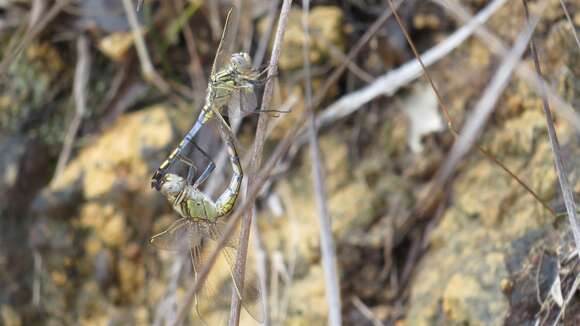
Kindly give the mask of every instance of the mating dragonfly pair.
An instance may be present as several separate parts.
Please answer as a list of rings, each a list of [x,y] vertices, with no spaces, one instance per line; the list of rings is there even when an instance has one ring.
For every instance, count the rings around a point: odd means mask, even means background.
[[[238,17],[237,12],[230,8],[211,71],[204,105],[194,125],[181,142],[155,172],[151,180],[151,186],[162,193],[169,201],[181,217],[167,229],[151,238],[151,243],[158,248],[173,250],[188,250],[192,257],[194,273],[198,273],[201,262],[201,246],[206,242],[219,240],[224,222],[218,219],[231,212],[238,197],[243,177],[243,172],[238,153],[235,146],[235,135],[223,117],[224,109],[242,114],[246,112],[256,112],[257,103],[254,86],[260,82],[261,73],[252,68],[250,57],[247,53],[236,53],[229,55],[235,36]],[[209,177],[215,166],[209,157],[194,141],[196,135],[212,119],[216,119],[219,130],[227,152],[232,170],[231,179],[226,189],[215,201],[198,188]],[[242,304],[254,319],[261,321],[262,317],[260,291],[249,283],[242,291],[233,280],[236,292],[242,297]],[[185,153],[185,149],[191,146],[196,148],[211,162],[194,181],[195,169],[194,163]],[[222,252],[232,270],[235,256],[235,246],[231,244]],[[173,168],[178,162],[187,165],[187,177],[180,176]],[[202,298],[197,297],[196,301],[196,305]]]

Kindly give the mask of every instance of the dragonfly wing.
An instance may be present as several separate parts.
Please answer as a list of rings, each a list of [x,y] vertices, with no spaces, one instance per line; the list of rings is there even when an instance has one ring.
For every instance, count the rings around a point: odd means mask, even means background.
[[[207,256],[215,249],[215,242],[209,239],[209,228],[205,222],[194,222],[186,218],[182,218],[174,223],[166,230],[152,237],[150,242],[157,248],[166,250],[177,251],[181,254],[187,255],[191,260],[191,268],[193,277],[193,281],[197,281],[198,276],[200,272],[204,267],[207,260]],[[204,325],[222,325],[228,321],[231,292],[230,287],[224,286],[218,287],[216,284],[215,271],[224,270],[229,270],[222,258],[221,264],[218,260],[218,265],[210,273],[194,297],[193,308],[195,312],[193,316],[194,320],[199,322]]]
[[[192,244],[191,242],[194,235],[188,218],[181,218],[169,226],[166,230],[151,237],[150,242],[153,246],[159,249],[173,251],[185,251],[189,249]]]
[[[257,98],[253,88],[253,86],[242,86],[234,90],[227,106],[227,115],[231,118],[242,118],[252,113],[255,113],[257,108]]]
[[[223,325],[227,322],[229,315],[229,293],[225,287],[220,287],[216,286],[215,277],[214,272],[210,272],[199,291],[195,296],[194,306],[195,312],[195,316],[205,325]],[[194,281],[197,281],[197,277],[206,264],[207,257],[215,248],[214,243],[206,241],[203,247],[199,246],[194,248],[190,251]],[[211,271],[218,270],[216,265]]]
[[[239,23],[239,9],[236,7],[232,7],[228,12],[222,33],[221,39],[215,56],[211,71],[211,76],[218,72],[220,68],[224,67],[230,59],[236,36]]]
[[[244,308],[252,318],[259,322],[263,322],[265,314],[265,299],[262,295],[256,274],[248,267],[252,264],[246,264],[246,269],[243,288],[240,292],[241,285],[240,287],[235,281],[234,273],[235,267],[235,262],[237,255],[237,238],[235,243],[229,243],[233,241],[230,239],[227,246],[222,249],[222,256],[226,261],[229,268],[230,274],[234,288],[238,295],[241,296],[242,305]],[[217,241],[222,237],[221,229],[225,228],[225,223],[213,224],[210,238]]]

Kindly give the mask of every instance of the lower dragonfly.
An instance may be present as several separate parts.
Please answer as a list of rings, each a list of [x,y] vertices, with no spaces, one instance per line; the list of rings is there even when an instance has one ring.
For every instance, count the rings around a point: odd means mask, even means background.
[[[194,274],[198,273],[201,263],[201,248],[206,240],[218,241],[221,236],[221,228],[224,224],[218,219],[231,212],[238,197],[243,177],[243,173],[238,154],[235,147],[233,133],[223,118],[219,116],[220,123],[219,128],[227,150],[232,170],[232,177],[225,191],[214,201],[196,186],[197,182],[193,184],[177,174],[168,173],[163,176],[160,185],[160,191],[169,201],[181,217],[166,230],[153,236],[150,240],[153,245],[161,249],[172,250],[189,250],[193,260]],[[233,259],[236,257],[234,243],[229,243],[228,247],[224,248],[223,253],[229,266],[234,288],[242,300],[243,308],[256,320],[262,322],[261,294],[257,287],[250,283],[243,287],[241,292],[233,276]],[[197,297],[196,304],[197,309],[197,304],[201,299]],[[251,275],[248,280],[255,280]],[[198,318],[202,315],[198,312]]]

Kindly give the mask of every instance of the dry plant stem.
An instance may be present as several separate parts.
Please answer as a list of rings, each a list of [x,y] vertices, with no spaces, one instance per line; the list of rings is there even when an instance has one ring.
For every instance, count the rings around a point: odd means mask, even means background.
[[[354,61],[348,59],[344,53],[331,43],[326,40],[322,34],[316,33],[315,36],[318,41],[322,43],[323,46],[328,47],[331,56],[339,60],[340,61],[345,63],[350,72],[358,78],[367,83],[370,83],[374,81],[375,77],[368,73],[362,68],[357,65]]]
[[[170,89],[169,85],[158,74],[154,68],[149,56],[140,26],[132,4],[131,0],[122,0],[123,5],[133,36],[138,57],[140,62],[143,75],[145,79],[151,82],[163,93],[169,93]]]
[[[392,14],[392,10],[385,10],[381,16],[371,25],[349,52],[346,57],[325,81],[314,97],[312,105],[313,109],[317,107],[322,103],[331,87],[334,85],[347,68],[348,62],[352,62],[357,55],[370,40],[384,25]],[[301,146],[305,144],[307,140],[306,131],[302,129],[300,131],[300,136],[294,144],[291,150],[292,153],[296,153]],[[321,117],[324,113],[324,112],[317,116],[316,125],[318,128],[325,123]],[[403,0],[398,0],[395,5],[395,9],[399,7]]]
[[[347,68],[347,63],[352,61],[369,40],[379,31],[386,22],[388,18],[392,15],[392,11],[386,10],[381,16],[377,19],[359,40],[351,50],[343,62],[336,68],[317,93],[313,100],[312,106],[314,108],[318,107],[324,100],[330,88],[338,79]],[[395,9],[404,1],[400,0],[396,2]]]
[[[577,274],[572,285],[560,310],[553,324],[553,326],[555,326],[560,325],[559,321],[560,321],[565,313],[565,309],[569,304],[576,293],[580,285],[580,278]]]
[[[273,46],[262,103],[261,110],[267,109],[272,102],[274,86],[274,78],[277,74],[277,63],[281,52],[281,48],[291,4],[292,0],[284,0],[281,10]],[[241,290],[243,288],[247,251],[254,209],[247,210],[247,215],[242,221],[238,251],[234,273],[236,283]],[[256,176],[260,167],[261,163],[262,154],[267,132],[268,115],[260,115],[255,138],[252,158],[249,164],[249,170],[248,187],[251,187],[255,182]],[[237,294],[234,288],[232,291],[232,295],[229,326],[238,325],[240,315],[241,299]]]
[[[47,3],[43,0],[33,0],[31,4],[30,14],[30,18],[28,24],[28,30],[29,30],[35,26],[42,16],[42,14],[46,9],[46,7]]]
[[[264,92],[262,100],[261,110],[263,111],[269,108],[272,102],[275,80],[278,70],[277,64],[281,51],[282,43],[286,28],[287,22],[292,0],[284,0],[281,9],[273,45]],[[247,215],[242,221],[238,250],[234,272],[235,281],[241,291],[243,287],[248,244],[253,214],[254,210],[252,209],[247,211]],[[253,155],[249,165],[249,170],[248,187],[252,187],[255,182],[261,163],[263,148],[266,139],[267,127],[269,115],[260,115],[258,122],[256,134],[253,149]],[[229,326],[239,325],[241,298],[237,295],[236,290],[232,287],[232,295]]]
[[[263,302],[264,312],[263,316],[265,323],[265,325],[269,325],[270,318],[271,314],[269,307],[267,303],[268,296],[267,271],[267,265],[268,253],[261,236],[259,228],[257,223],[252,223],[253,235],[253,245],[255,256],[257,274],[260,288],[263,294],[262,296],[265,301]]]
[[[460,135],[452,120],[449,111],[428,71],[424,62],[413,43],[400,18],[395,10],[394,13],[398,23],[420,66],[424,74],[436,96],[439,104],[448,123],[449,128],[456,139]],[[551,207],[538,197],[538,196],[531,188],[494,156],[489,153],[476,143],[475,145],[478,151],[501,168],[515,180],[530,194],[548,210],[553,215],[555,214]],[[431,196],[429,200],[423,200],[419,201],[422,206],[418,208],[418,215],[424,215],[430,210],[437,200],[436,196]],[[475,21],[479,14],[469,22],[471,23]],[[497,3],[493,3],[488,6],[490,7]],[[497,2],[498,9],[501,4]]]
[[[419,60],[416,59],[406,63],[397,69],[386,73],[385,75],[379,77],[372,83],[359,90],[350,93],[342,97],[330,105],[319,115],[317,123],[320,126],[351,114],[370,101],[379,96],[391,96],[399,89],[421,76],[424,70]],[[482,24],[505,3],[506,0],[495,0],[480,11],[470,22],[463,26],[447,38],[442,42],[430,49],[420,56],[424,66],[428,67],[447,55],[453,50],[462,44],[468,37],[472,35],[478,25]],[[392,5],[392,0],[388,3]]]
[[[209,13],[209,21],[213,36],[215,40],[219,40],[221,36],[222,32],[222,26],[220,17],[219,13],[219,9],[218,5],[219,1],[211,0],[207,1],[203,1],[208,4],[207,5]]]
[[[267,27],[265,32],[260,39],[256,52],[253,58],[253,62],[252,64],[254,68],[258,68],[262,63],[264,59],[266,52],[268,48],[270,38],[272,33],[277,11],[279,0],[270,0],[270,7],[268,13],[267,24],[266,22]]]
[[[351,301],[356,308],[370,321],[371,321],[374,326],[384,326],[384,324],[377,318],[376,317],[370,309],[358,296],[354,296],[351,300]]]
[[[312,170],[315,196],[316,200],[320,230],[321,252],[323,267],[327,301],[329,312],[329,325],[338,326],[342,324],[341,313],[341,304],[339,278],[337,267],[337,262],[335,248],[331,228],[331,223],[327,203],[327,195],[323,171],[321,164],[319,144],[317,139],[315,121],[312,105],[312,90],[309,55],[310,48],[309,29],[308,21],[309,13],[309,0],[302,0],[303,13],[302,20],[304,34],[306,39],[303,45],[303,62],[305,74],[305,105],[307,109],[309,117],[308,122],[308,132],[312,163]]]
[[[497,101],[510,80],[512,73],[520,60],[526,48],[534,29],[538,22],[536,17],[533,21],[526,25],[525,29],[521,32],[510,53],[506,56],[468,118],[460,134],[452,148],[445,163],[438,173],[435,178],[436,185],[438,192],[445,185],[454,172],[456,167],[460,160],[464,157],[474,144],[496,105]],[[433,191],[429,196],[436,197]]]
[[[53,181],[61,174],[70,157],[75,138],[83,118],[87,111],[86,107],[87,99],[86,92],[90,74],[91,61],[88,38],[82,34],[77,41],[77,49],[78,57],[77,64],[75,69],[73,91],[75,106],[75,114],[63,141],[63,148],[59,156],[59,157],[53,178]]]
[[[20,42],[13,51],[10,51],[0,62],[0,76],[4,75],[7,69],[21,52],[25,49],[52,20],[56,17],[71,0],[57,0],[55,4],[51,8],[34,26],[28,29],[28,30]]]
[[[580,229],[578,222],[574,197],[569,182],[566,168],[562,159],[560,146],[554,126],[553,119],[546,93],[542,86],[542,94],[541,94],[544,112],[546,119],[549,139],[554,158],[555,167],[557,172],[560,185],[565,204],[570,225],[574,238],[577,254],[580,255]],[[534,40],[533,37],[530,41],[530,50],[534,63],[537,74],[543,79],[543,75],[540,64],[539,59]],[[523,2],[526,21],[530,24],[530,17],[528,7],[527,0],[522,0]]]
[[[438,45],[429,50],[422,56],[419,55],[405,29],[402,30],[417,59],[405,64],[398,69],[390,72],[377,80],[375,90],[369,92],[369,88],[364,88],[361,90],[347,95],[333,104],[321,113],[318,118],[318,126],[320,127],[328,124],[337,119],[341,118],[354,112],[360,108],[363,103],[353,103],[351,99],[356,98],[360,99],[366,103],[370,97],[375,97],[377,92],[383,92],[390,95],[395,93],[399,88],[405,86],[419,76],[423,72],[430,83],[436,94],[451,131],[456,137],[458,133],[453,123],[446,107],[426,68],[428,65],[432,64],[445,56],[464,41],[475,29],[477,25],[485,21],[503,4],[504,0],[500,0],[493,2],[479,12],[477,16]],[[542,203],[547,210],[552,211],[551,208],[538,198],[536,194],[519,178],[493,156],[488,153],[478,145],[478,150],[509,174],[523,187],[539,201]],[[399,18],[398,20],[402,28],[403,26]],[[304,137],[299,140],[303,141]]]
[[[516,70],[517,76],[523,79],[527,84],[531,86],[533,91],[540,95],[545,91],[549,99],[554,106],[556,113],[560,116],[580,133],[580,116],[571,105],[565,102],[545,81],[526,65],[521,63]],[[507,52],[507,46],[496,36],[492,33],[483,25],[478,25],[475,31],[475,35],[480,38],[493,53],[500,56],[505,56]],[[473,19],[466,9],[457,2],[446,0],[431,0],[451,12],[456,19],[463,23],[468,22]]]
[[[204,74],[200,58],[197,49],[195,42],[195,38],[193,32],[189,23],[185,23],[184,27],[182,32],[185,40],[187,49],[190,57],[190,64],[189,68],[192,73],[192,83],[195,89],[202,91],[207,83]],[[186,8],[187,4],[182,0],[176,0],[179,9]]]
[[[570,27],[576,43],[579,50],[580,50],[580,40],[576,31],[574,23],[565,4],[564,0],[560,0],[560,3],[562,8]]]

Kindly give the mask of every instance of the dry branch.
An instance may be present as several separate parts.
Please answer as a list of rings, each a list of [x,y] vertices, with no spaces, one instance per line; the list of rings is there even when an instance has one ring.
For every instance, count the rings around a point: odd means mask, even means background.
[[[261,107],[261,111],[265,111],[270,107],[272,102],[275,83],[275,77],[278,72],[278,60],[280,56],[283,41],[292,0],[284,0],[281,9],[269,64],[267,76]],[[242,221],[238,251],[234,273],[235,282],[239,289],[243,289],[246,259],[252,220],[255,209],[251,209],[246,212],[246,217]],[[260,168],[264,144],[266,139],[268,127],[268,115],[264,114],[259,117],[254,144],[252,152],[253,154],[249,166],[248,187],[252,187],[256,180],[256,176]],[[241,298],[236,294],[236,289],[232,289],[231,313],[229,322],[230,326],[237,325],[239,322],[241,302]]]
[[[532,86],[532,90],[540,96],[545,89],[549,99],[554,106],[556,113],[566,121],[580,133],[580,116],[571,105],[565,102],[550,85],[525,64],[520,63],[516,70],[517,76],[523,79],[528,85]],[[493,53],[502,57],[507,54],[507,46],[496,36],[492,33],[483,25],[477,26],[474,34],[482,40]],[[431,0],[451,12],[456,19],[463,23],[467,22],[473,19],[466,9],[458,3],[447,0]]]
[[[91,60],[88,40],[86,36],[82,35],[77,39],[77,48],[78,58],[75,70],[73,91],[75,106],[75,114],[65,137],[63,144],[63,148],[59,156],[53,179],[54,180],[61,174],[70,157],[75,138],[84,116],[86,112],[87,95],[86,92],[90,74]]]
[[[555,166],[565,205],[568,214],[567,214],[574,238],[577,255],[580,255],[580,227],[578,226],[578,222],[576,210],[576,206],[573,193],[568,180],[567,170],[562,159],[561,151],[556,132],[554,126],[553,119],[545,89],[542,86],[542,93],[541,95],[544,113],[546,117],[548,133],[551,149],[553,153]],[[533,59],[536,72],[543,80],[543,76],[536,47],[533,38],[530,41],[530,51]],[[527,2],[526,0],[522,0],[523,2],[526,20],[529,24],[530,17]]]
[[[438,185],[442,188],[451,176],[460,160],[465,156],[475,143],[484,126],[494,109],[498,99],[507,85],[515,68],[520,60],[532,35],[534,29],[538,22],[538,17],[522,30],[510,53],[506,56],[488,85],[467,120],[453,147],[450,152],[446,161],[435,178]]]
[[[318,213],[318,218],[320,226],[320,232],[321,252],[323,267],[327,301],[329,310],[329,325],[338,326],[342,324],[341,311],[340,282],[337,267],[336,251],[332,234],[330,217],[327,202],[327,191],[326,191],[324,174],[321,163],[319,146],[317,137],[314,112],[312,106],[312,88],[309,56],[310,48],[310,37],[308,20],[309,12],[309,0],[303,0],[303,17],[302,21],[304,33],[306,39],[303,46],[303,57],[305,76],[305,104],[309,118],[308,121],[308,136],[313,166],[312,164],[313,183]]]

